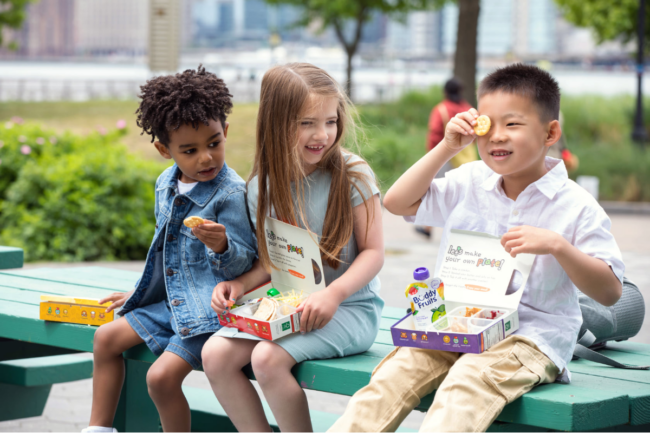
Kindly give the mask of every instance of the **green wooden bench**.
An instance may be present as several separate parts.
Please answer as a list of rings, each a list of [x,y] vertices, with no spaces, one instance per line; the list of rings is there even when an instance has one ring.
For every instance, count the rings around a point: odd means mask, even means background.
[[[612,431],[650,431],[650,373],[644,371],[620,370],[580,360],[570,363],[573,379],[572,385],[552,384],[540,386],[506,407],[490,430],[495,431],[546,431],[550,430],[581,431],[601,429]],[[95,267],[69,269],[44,269],[5,271],[0,272],[0,337],[15,340],[27,348],[37,344],[79,351],[92,351],[93,334],[96,328],[81,325],[44,322],[37,319],[40,294],[79,295],[98,298],[114,291],[126,291],[131,289],[138,277],[139,273]],[[385,308],[379,334],[370,350],[362,354],[344,358],[304,362],[294,368],[293,373],[303,388],[345,395],[351,395],[369,382],[371,371],[392,348],[390,326],[405,313],[403,309]],[[145,379],[147,370],[155,358],[143,344],[125,352],[126,376],[115,424],[120,431],[150,431],[159,429],[159,420],[154,406],[148,396]],[[193,410],[193,429],[218,431],[232,428],[215,400],[199,390],[186,390]],[[646,365],[650,362],[650,345],[624,342],[612,344],[602,353],[624,363]],[[325,429],[335,417],[315,413],[315,428]],[[418,410],[427,410],[433,398],[432,394],[423,400]]]
[[[91,359],[66,354],[59,355],[8,360],[0,362],[0,421],[38,416],[42,415],[53,384],[86,379],[92,377],[93,363]]]
[[[23,250],[19,248],[9,247],[0,246],[0,269],[6,269],[21,268],[23,265],[23,259],[24,257]]]

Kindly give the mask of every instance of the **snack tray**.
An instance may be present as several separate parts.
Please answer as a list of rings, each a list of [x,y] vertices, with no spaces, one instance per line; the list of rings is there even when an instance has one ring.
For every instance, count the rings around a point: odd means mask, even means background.
[[[480,353],[502,340],[518,328],[518,315],[516,310],[510,310],[499,308],[471,306],[461,306],[452,310],[429,326],[425,331],[417,330],[410,313],[391,327],[391,333],[394,345],[466,353]],[[468,318],[465,314],[471,309],[471,313]]]

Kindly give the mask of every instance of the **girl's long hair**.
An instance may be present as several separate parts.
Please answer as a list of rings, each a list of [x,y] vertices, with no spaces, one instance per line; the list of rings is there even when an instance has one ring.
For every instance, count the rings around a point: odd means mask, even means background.
[[[293,225],[301,224],[309,230],[304,208],[304,189],[302,180],[305,176],[301,151],[297,146],[299,121],[309,106],[311,95],[328,98],[333,97],[338,99],[337,116],[337,135],[334,143],[323,156],[317,167],[330,171],[332,178],[322,235],[319,245],[321,256],[332,268],[337,269],[341,260],[341,251],[347,244],[354,231],[354,219],[350,196],[351,188],[356,188],[364,199],[367,217],[366,234],[374,215],[374,207],[367,202],[373,197],[364,197],[364,193],[370,191],[370,184],[375,180],[359,171],[349,169],[354,166],[367,163],[361,161],[346,163],[345,155],[351,153],[342,149],[341,144],[357,146],[357,128],[351,103],[336,81],[326,71],[307,63],[294,63],[271,68],[264,76],[262,81],[256,137],[256,151],[253,169],[248,181],[258,176],[257,237],[260,262],[268,272],[274,267],[270,259],[265,238],[264,220],[273,208],[278,219]],[[297,194],[296,207],[292,195],[292,186]]]

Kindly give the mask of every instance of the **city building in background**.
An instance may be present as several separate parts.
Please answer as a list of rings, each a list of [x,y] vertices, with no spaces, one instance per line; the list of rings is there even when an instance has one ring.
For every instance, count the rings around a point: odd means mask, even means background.
[[[17,50],[13,52],[6,50],[2,50],[2,54],[14,57],[72,57],[75,53],[74,15],[76,0],[47,0],[28,5],[26,18],[21,29],[16,30],[4,29],[6,40],[16,42],[18,46]]]
[[[83,56],[96,56],[119,55],[138,57],[147,54],[149,21],[149,0],[74,0],[74,18],[75,54]],[[44,4],[51,0],[41,0],[37,5]]]
[[[17,31],[6,30],[8,40],[17,41],[18,51],[0,50],[0,58],[27,59],[86,58],[138,59],[145,62],[148,48],[151,0],[41,0],[27,6],[27,16],[23,28]],[[180,5],[180,27],[179,34],[181,55],[196,53],[225,51],[252,52],[281,44],[296,53],[314,46],[326,49],[341,48],[332,29],[319,33],[316,25],[306,28],[293,26],[302,13],[298,7],[287,5],[269,5],[263,0],[181,0]],[[553,0],[481,0],[477,46],[479,59],[567,61],[573,59],[615,56],[625,51],[619,44],[611,43],[597,46],[589,30],[576,28],[563,20]],[[457,4],[450,2],[440,10],[410,12],[397,21],[376,13],[364,26],[358,54],[366,62],[400,59],[404,60],[449,61],[455,50],[458,14]]]

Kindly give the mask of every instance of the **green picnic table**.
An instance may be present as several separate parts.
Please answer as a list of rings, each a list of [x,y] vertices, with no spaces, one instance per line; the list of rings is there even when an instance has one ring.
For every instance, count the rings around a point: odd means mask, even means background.
[[[8,382],[2,374],[3,365],[19,358],[32,358],[32,364],[18,362],[25,373],[31,370],[37,357],[92,351],[95,327],[73,324],[39,321],[40,295],[47,294],[102,298],[113,291],[130,291],[140,275],[134,272],[89,266],[64,269],[0,270],[0,362],[0,384]],[[557,384],[542,385],[506,407],[490,431],[547,431],[551,430],[580,431],[601,429],[611,431],[650,431],[650,372],[617,369],[580,360],[570,363],[574,381],[569,385]],[[369,382],[371,373],[380,360],[393,349],[389,327],[404,315],[404,309],[384,308],[380,333],[370,350],[362,354],[343,358],[305,362],[295,366],[294,375],[303,388],[350,396]],[[156,410],[148,395],[145,377],[149,367],[156,358],[143,344],[125,352],[126,376],[115,424],[119,431],[159,431],[160,425]],[[234,428],[210,391],[185,388],[192,411],[192,430],[197,431],[230,431]],[[624,363],[643,365],[650,364],[650,345],[627,342],[613,343],[602,353]],[[315,430],[324,430],[333,423],[337,415],[311,411]],[[5,404],[18,394],[0,395],[0,419],[12,419]],[[433,394],[423,400],[417,410],[425,411],[432,402]],[[23,388],[29,391],[29,384],[23,382]],[[21,387],[15,384],[6,386]]]

